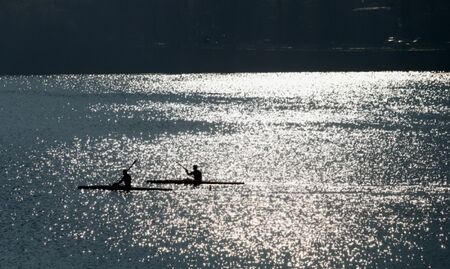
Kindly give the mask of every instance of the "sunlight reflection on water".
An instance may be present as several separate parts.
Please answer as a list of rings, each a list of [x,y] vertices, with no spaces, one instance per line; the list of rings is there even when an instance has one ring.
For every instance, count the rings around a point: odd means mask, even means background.
[[[445,73],[414,73],[380,72],[371,73],[205,74],[181,75],[127,75],[20,77],[0,77],[1,119],[8,128],[1,132],[1,160],[4,166],[2,201],[7,207],[1,214],[3,263],[7,265],[78,268],[95,267],[192,267],[229,268],[242,267],[351,268],[447,267],[450,263],[448,252],[449,220],[448,171],[449,157],[449,75]],[[173,192],[122,192],[78,191],[76,185],[108,184],[120,178],[120,172],[135,159],[139,161],[131,170],[134,185],[145,186],[148,179],[181,179],[186,175],[176,162],[188,166],[198,163],[206,180],[245,181],[245,186],[173,186]],[[27,255],[27,259],[17,255],[22,251]]]

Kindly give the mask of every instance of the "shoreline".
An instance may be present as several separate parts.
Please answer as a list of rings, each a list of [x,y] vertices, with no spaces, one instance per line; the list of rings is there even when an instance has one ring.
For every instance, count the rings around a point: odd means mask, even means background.
[[[351,48],[343,49],[286,49],[226,48],[156,48],[148,49],[144,48],[126,49],[121,50],[105,48],[82,48],[75,51],[62,48],[51,48],[28,50],[16,48],[10,50],[4,49],[0,50],[0,56],[3,60],[0,64],[0,75],[38,75],[61,74],[124,74],[157,73],[175,74],[188,73],[227,73],[250,72],[332,72],[375,71],[434,71],[443,72],[450,71],[450,49],[425,49],[419,50]]]

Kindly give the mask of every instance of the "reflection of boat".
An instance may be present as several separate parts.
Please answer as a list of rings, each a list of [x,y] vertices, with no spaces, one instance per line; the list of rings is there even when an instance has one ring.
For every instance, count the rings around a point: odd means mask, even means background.
[[[100,190],[122,191],[149,191],[153,190],[162,191],[169,191],[173,189],[168,188],[153,188],[139,187],[135,187],[127,188],[123,186],[103,185],[93,185],[91,186],[78,186],[78,189]]]
[[[245,183],[243,182],[234,182],[214,181],[200,181],[200,182],[189,179],[185,179],[183,180],[149,180],[145,181],[148,183],[161,184],[178,184],[197,185],[207,184],[212,185],[241,185]]]

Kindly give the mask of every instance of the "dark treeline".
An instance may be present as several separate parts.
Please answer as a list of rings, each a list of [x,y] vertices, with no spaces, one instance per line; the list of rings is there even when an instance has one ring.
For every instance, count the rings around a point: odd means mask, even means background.
[[[95,0],[0,0],[0,15],[1,47],[6,48],[32,48],[36,50],[53,47],[74,48],[86,47],[93,48],[112,47],[117,48],[150,47],[193,47],[197,48],[208,47],[287,47],[324,48],[342,46],[382,46],[391,35],[399,39],[412,40],[420,37],[427,46],[439,46],[450,41],[450,1],[446,0],[280,0],[129,0],[125,1]]]
[[[339,70],[450,70],[450,15],[450,0],[444,0],[119,0],[0,0],[0,74],[103,73],[125,73],[158,72],[176,73],[189,72],[241,72]]]

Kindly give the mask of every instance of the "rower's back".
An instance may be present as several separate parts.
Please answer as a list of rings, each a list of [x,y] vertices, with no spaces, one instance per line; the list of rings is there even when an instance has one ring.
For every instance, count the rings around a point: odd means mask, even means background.
[[[123,170],[123,178],[122,176],[121,182],[124,182],[125,187],[127,188],[131,188],[131,181],[132,181],[131,177],[127,172],[127,170]]]
[[[192,173],[194,180],[194,181],[201,182],[202,180],[202,174],[200,170],[194,170]]]
[[[198,166],[197,165],[193,165],[193,171],[187,174],[193,176],[194,180],[194,181],[199,182],[203,181],[202,180],[202,174],[200,170],[198,170]],[[187,170],[186,171],[187,173]]]

